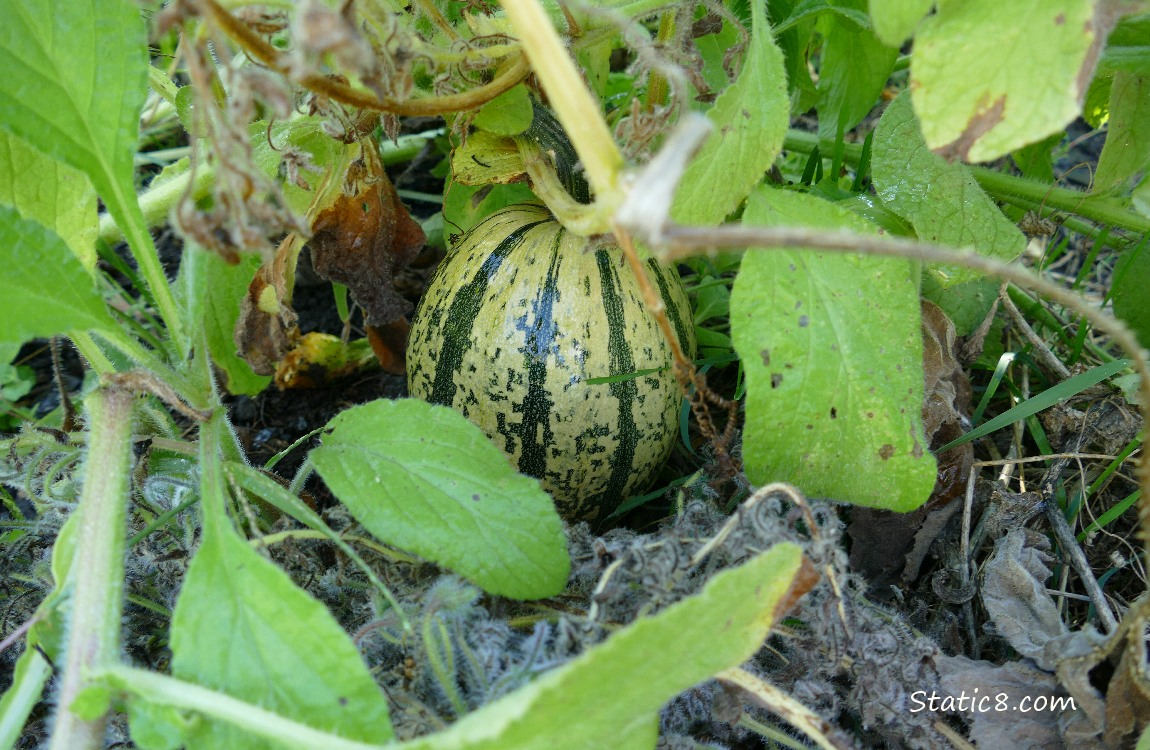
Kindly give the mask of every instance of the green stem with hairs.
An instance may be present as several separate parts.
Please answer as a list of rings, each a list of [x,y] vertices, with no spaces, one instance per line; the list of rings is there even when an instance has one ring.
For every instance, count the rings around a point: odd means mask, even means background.
[[[50,750],[97,750],[104,747],[105,711],[94,717],[84,719],[73,710],[73,703],[83,690],[91,684],[93,670],[116,664],[120,653],[120,632],[124,591],[124,564],[127,508],[131,458],[131,434],[134,394],[117,386],[105,386],[86,397],[85,404],[88,412],[89,436],[83,489],[78,510],[80,527],[75,536],[76,547],[65,585],[72,590],[69,620],[56,717],[49,746]]]

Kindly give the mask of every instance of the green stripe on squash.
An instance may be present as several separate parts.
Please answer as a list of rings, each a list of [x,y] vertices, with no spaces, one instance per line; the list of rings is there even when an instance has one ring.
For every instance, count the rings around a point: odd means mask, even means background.
[[[541,204],[519,204],[494,213],[461,238],[433,276],[412,322],[407,353],[409,394],[455,408],[484,430],[502,448],[522,473],[538,477],[565,517],[572,520],[594,520],[606,517],[625,497],[644,491],[666,458],[675,440],[681,396],[672,371],[673,357],[619,248],[567,233]],[[689,304],[676,272],[651,261],[648,268],[684,350],[692,357],[695,349]],[[637,373],[641,376],[594,384],[587,380]]]

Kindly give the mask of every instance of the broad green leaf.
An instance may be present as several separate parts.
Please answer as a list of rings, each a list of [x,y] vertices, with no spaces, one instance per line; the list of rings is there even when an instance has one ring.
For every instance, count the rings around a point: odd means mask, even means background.
[[[95,192],[84,174],[30,146],[27,142],[0,129],[0,203],[14,207],[23,218],[37,221],[60,236],[88,271],[93,271],[97,258],[95,239],[98,227]]]
[[[743,454],[746,473],[754,484],[785,480],[810,495],[902,512],[913,510],[926,501],[935,483],[936,465],[925,438],[921,416],[924,386],[920,308],[914,263],[903,260],[788,250],[747,252],[731,296],[731,334],[748,380]],[[758,226],[804,225],[822,229],[874,232],[874,227],[847,210],[811,196],[762,187],[749,197],[743,223]]]
[[[44,153],[85,172],[113,213],[126,212],[136,203],[133,178],[139,114],[147,91],[148,50],[146,28],[138,6],[125,0],[8,0],[0,34],[0,126],[22,137]]]
[[[217,254],[189,244],[185,249],[180,271],[182,286],[190,308],[188,316],[205,334],[212,359],[220,369],[228,393],[253,395],[262,391],[270,383],[271,377],[255,374],[247,362],[238,356],[234,336],[235,325],[239,315],[241,302],[246,294],[250,283],[261,264],[261,259],[255,255],[243,256],[238,264],[230,265]]]
[[[314,195],[314,190],[319,188],[326,170],[342,169],[343,159],[352,151],[358,154],[358,146],[340,144],[324,132],[321,117],[298,117],[290,121],[276,121],[270,125],[265,121],[253,122],[248,129],[253,162],[269,178],[278,177],[285,152],[290,150],[307,154],[311,162],[308,169],[299,170],[299,178],[311,189],[306,189],[291,181],[284,180],[281,185],[284,200],[292,211],[301,216],[305,215]]]
[[[1065,133],[1059,132],[1045,139],[1028,145],[1012,153],[1012,159],[1026,178],[1052,184],[1055,180],[1053,169],[1053,149],[1062,142]]]
[[[730,82],[728,72],[724,66],[724,61],[730,49],[740,41],[740,35],[731,23],[725,21],[715,33],[707,34],[694,40],[695,47],[699,52],[702,62],[699,74],[709,89],[707,93],[716,94],[726,88]],[[705,93],[692,86],[693,94]]]
[[[1102,49],[1102,42],[1114,21],[1109,3],[1098,0],[1029,0],[1007,3],[996,0],[966,0],[940,3],[937,12],[923,20],[916,33],[910,88],[926,142],[931,149],[950,158],[973,162],[992,160],[1060,130],[1079,114],[1084,94]]]
[[[541,490],[536,480],[515,473],[500,450],[479,429],[453,410],[412,399],[380,400],[345,410],[329,422],[322,445],[311,452],[311,460],[322,478],[357,520],[380,540],[443,565],[494,594],[523,600],[557,595],[566,584],[570,563],[561,521],[549,496]]]
[[[479,109],[472,121],[473,126],[498,135],[510,136],[522,133],[531,125],[533,118],[533,110],[530,96],[525,85],[519,84],[493,99]]]
[[[821,138],[835,141],[840,126],[845,133],[862,121],[878,102],[898,54],[898,49],[884,44],[870,29],[862,28],[836,17],[827,20],[830,27],[825,36],[818,86],[819,98],[819,133]],[[862,0],[854,0],[860,11],[865,4]]]
[[[787,89],[782,53],[774,44],[764,12],[764,3],[756,2],[752,4],[753,18],[752,38],[739,78],[721,94],[708,114],[714,127],[710,136],[688,168],[678,188],[672,211],[675,221],[686,224],[718,224],[738,206],[771,165],[781,149],[789,118]]]
[[[218,454],[220,425],[208,423],[202,434],[201,459],[204,524],[203,539],[187,570],[173,616],[170,636],[173,675],[254,703],[309,725],[350,739],[381,743],[393,738],[386,701],[351,640],[324,605],[295,585],[285,573],[237,536],[225,514],[226,492]],[[224,748],[260,748],[271,747],[223,723],[206,721],[196,724],[186,739],[189,750]],[[152,726],[152,734],[163,737],[172,729]]]
[[[1109,116],[1109,99],[1115,71],[1102,63],[1099,67],[1087,90],[1083,103],[1082,114],[1083,119],[1093,128],[1100,128],[1107,120]]]
[[[443,210],[445,229],[449,236],[448,247],[452,246],[456,236],[465,232],[496,211],[512,204],[537,199],[528,186],[520,184],[471,186],[452,181],[445,187]]]
[[[1114,272],[1111,293],[1115,315],[1125,321],[1135,332],[1143,347],[1150,346],[1150,265],[1150,249],[1145,241],[1137,246],[1125,251]]]
[[[1105,143],[1100,156],[1094,178],[1093,193],[1102,193],[1117,189],[1121,191],[1127,187],[1132,177],[1144,170],[1150,160],[1150,71],[1133,71],[1117,70],[1114,75],[1111,87],[1109,103],[1109,121]]]
[[[1107,40],[1107,45],[1104,51],[1102,64],[1112,69],[1121,69],[1147,72],[1150,68],[1150,13],[1144,12],[1138,15],[1128,16],[1118,22]]]
[[[829,0],[799,0],[790,11],[789,15],[773,29],[776,34],[784,32],[792,28],[800,22],[824,15],[832,15],[849,24],[855,29],[869,29],[872,23],[866,12],[862,10],[858,2],[833,2]]]
[[[930,11],[934,4],[934,0],[869,0],[869,14],[875,34],[886,44],[893,47],[899,47],[910,36],[924,16]]]
[[[791,111],[799,113],[808,111],[817,101],[817,90],[811,78],[807,52],[815,25],[815,17],[807,17],[781,31],[781,21],[787,18],[793,9],[792,0],[773,0],[768,5],[768,12],[773,27],[776,43],[783,53],[791,104]]]
[[[907,94],[903,93],[891,102],[876,128],[872,153],[872,178],[877,193],[886,207],[909,221],[921,240],[963,248],[974,248],[981,254],[1009,261],[1019,256],[1027,244],[1020,230],[1004,216],[964,165],[948,162],[926,148]],[[982,279],[974,272],[947,266],[933,266],[927,271],[923,293],[951,316],[960,335],[966,334],[981,322],[993,299],[997,285],[993,280]]]
[[[798,546],[782,542],[739,566],[717,574],[699,593],[672,606],[654,616],[637,621],[565,665],[542,676],[521,689],[465,717],[441,733],[400,745],[396,750],[584,750],[653,748],[657,738],[657,712],[671,697],[727,668],[743,663],[759,650],[800,572],[803,557]]]
[[[0,277],[0,299],[4,300],[5,312],[0,317],[0,341],[19,343],[32,338],[90,329],[115,329],[116,325],[96,289],[94,280],[61,238],[37,222],[20,218],[15,209],[0,205],[0,265],[4,270]]]

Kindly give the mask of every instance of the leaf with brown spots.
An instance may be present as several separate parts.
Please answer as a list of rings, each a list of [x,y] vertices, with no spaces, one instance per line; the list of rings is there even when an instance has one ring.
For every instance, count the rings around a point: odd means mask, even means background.
[[[1137,11],[1137,4],[1120,0],[1044,0],[1040,2],[1004,3],[999,0],[966,0],[962,2],[940,3],[937,12],[921,21],[916,35],[909,87],[928,147],[949,159],[980,162],[997,158],[1060,131],[1079,114],[1108,34],[1121,15]]]

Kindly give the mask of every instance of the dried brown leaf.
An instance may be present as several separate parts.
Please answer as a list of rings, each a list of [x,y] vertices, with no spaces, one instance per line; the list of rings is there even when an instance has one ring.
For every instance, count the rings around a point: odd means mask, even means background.
[[[355,301],[364,309],[369,324],[379,326],[397,321],[410,309],[410,305],[395,289],[394,278],[415,256],[425,241],[425,234],[403,205],[383,168],[374,142],[364,141],[362,158],[349,167],[342,189],[328,206],[320,209],[312,224],[313,235],[309,243],[313,267],[323,278],[346,285]]]
[[[302,242],[296,234],[290,234],[278,247],[271,263],[263,266],[258,270],[241,304],[241,308],[234,333],[234,340],[239,354],[257,374],[270,375],[275,373],[276,365],[295,344],[299,336],[297,317],[291,306],[291,296],[294,283],[294,267]]]

